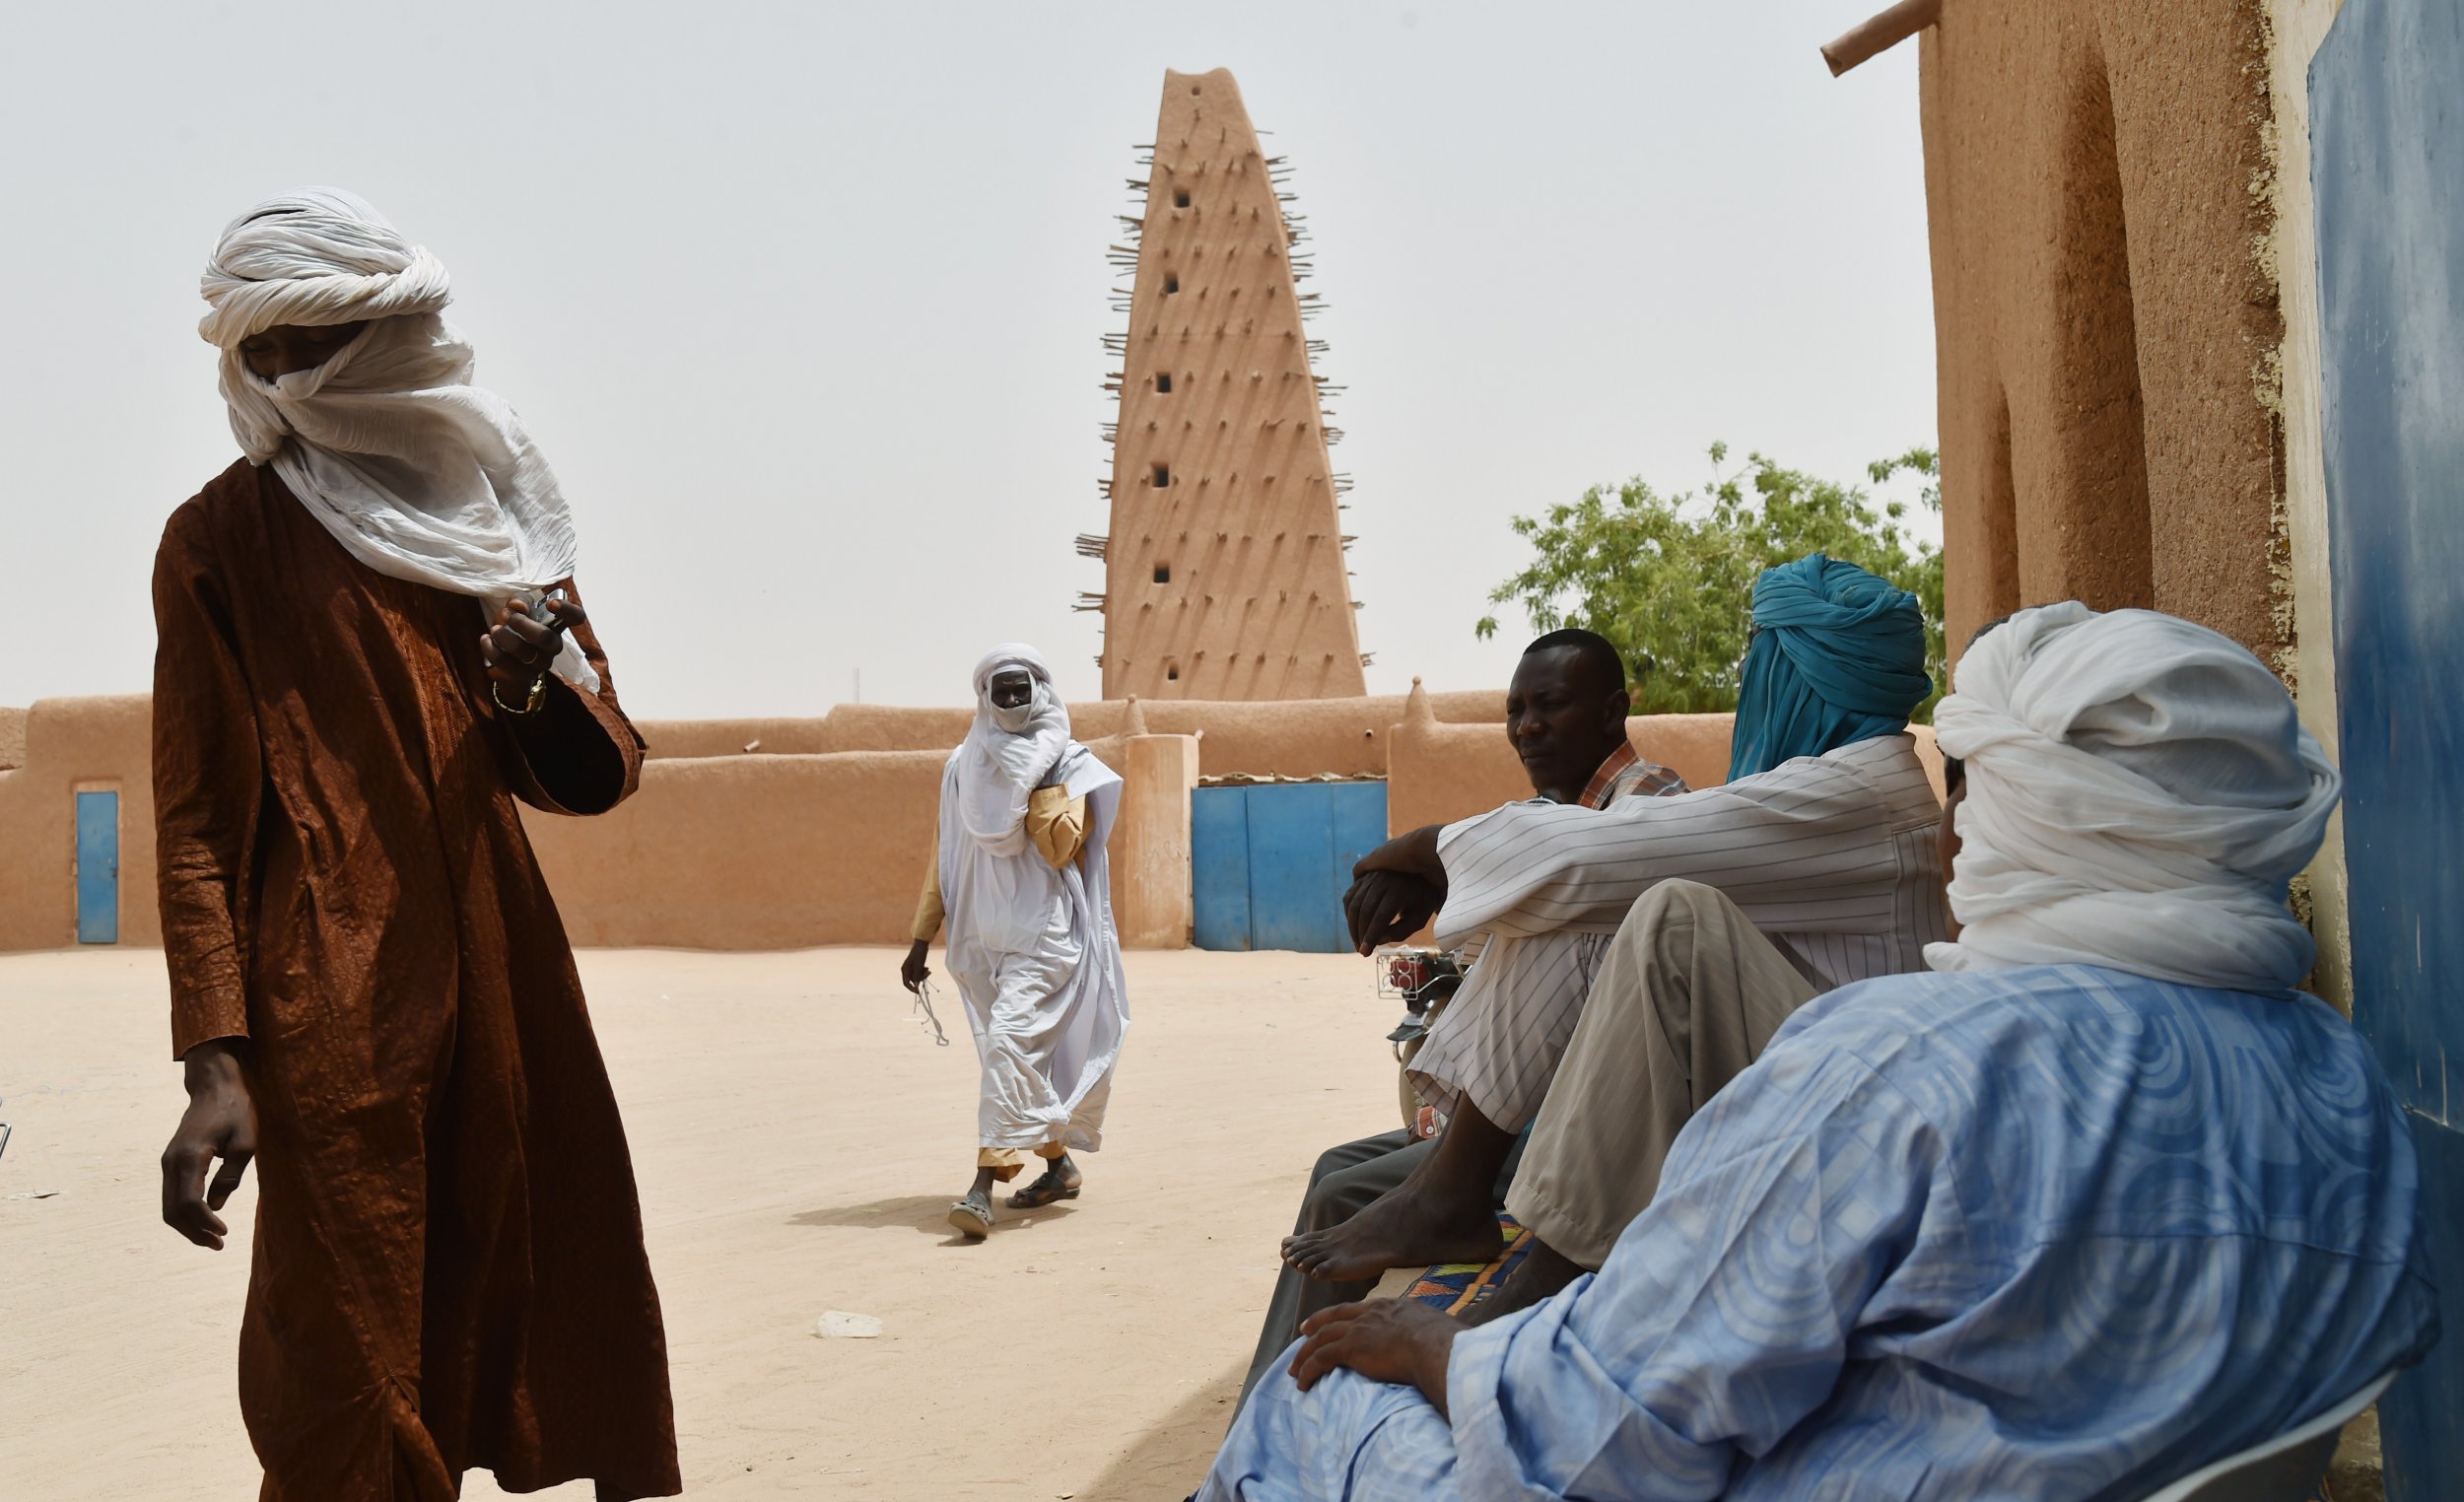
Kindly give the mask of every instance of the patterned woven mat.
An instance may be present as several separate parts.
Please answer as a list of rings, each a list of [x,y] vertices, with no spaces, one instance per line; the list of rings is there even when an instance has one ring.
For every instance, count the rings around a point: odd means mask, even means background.
[[[1462,1263],[1431,1265],[1404,1295],[1454,1315],[1479,1304],[1492,1295],[1527,1255],[1532,1234],[1502,1212],[1498,1215],[1501,1237],[1500,1257],[1484,1264]]]

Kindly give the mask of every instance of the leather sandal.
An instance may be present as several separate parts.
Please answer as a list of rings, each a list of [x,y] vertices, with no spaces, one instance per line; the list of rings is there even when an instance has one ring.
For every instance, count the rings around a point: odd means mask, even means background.
[[[1060,1200],[1079,1198],[1083,1180],[1081,1176],[1063,1178],[1059,1167],[1047,1169],[1038,1179],[1009,1196],[1008,1203],[1013,1208],[1026,1209],[1037,1208]]]

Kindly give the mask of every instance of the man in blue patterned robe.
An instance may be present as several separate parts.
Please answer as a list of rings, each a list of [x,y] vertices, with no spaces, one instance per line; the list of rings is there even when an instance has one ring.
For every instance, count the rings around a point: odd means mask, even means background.
[[[2148,611],[2096,614],[2073,603],[2024,612],[1971,648],[1936,726],[1963,771],[1951,904],[1964,930],[1927,955],[1938,974],[1881,978],[1836,990],[1804,1008],[1677,1138],[1655,1196],[1601,1268],[1539,1305],[1470,1331],[1409,1300],[1347,1305],[1315,1316],[1282,1372],[1257,1388],[1199,1494],[1204,1500],[1411,1499],[2133,1498],[2320,1413],[2435,1342],[2438,1317],[2417,1223],[2417,1160],[2398,1108],[2362,1042],[2334,1011],[2296,990],[2313,949],[2285,905],[2287,883],[2315,851],[2340,784],[2280,686],[2247,651],[2204,629]]]

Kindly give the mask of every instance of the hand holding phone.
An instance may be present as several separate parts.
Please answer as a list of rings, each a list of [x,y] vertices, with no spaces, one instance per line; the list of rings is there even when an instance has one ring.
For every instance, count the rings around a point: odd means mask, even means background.
[[[516,714],[533,713],[536,709],[515,709],[508,696],[517,691],[527,696],[526,705],[539,699],[550,665],[564,647],[565,634],[585,619],[583,608],[561,586],[534,597],[515,596],[503,606],[481,639],[482,656],[501,701]]]
[[[552,633],[562,634],[570,623],[551,608],[551,604],[561,604],[570,601],[568,591],[561,585],[545,592],[531,601],[526,608],[530,619],[534,622],[548,627]]]

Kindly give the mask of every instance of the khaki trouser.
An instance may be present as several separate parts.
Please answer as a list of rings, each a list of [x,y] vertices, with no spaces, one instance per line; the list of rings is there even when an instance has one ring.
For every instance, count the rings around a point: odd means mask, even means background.
[[[1550,1087],[1611,935],[1559,930],[1524,937],[1492,936],[1470,971],[1461,990],[1431,1023],[1424,1046],[1409,1063],[1410,1078],[1421,1098],[1451,1116],[1467,1101],[1493,1125],[1517,1132],[1532,1123]]]
[[[1638,901],[1601,958],[1586,1003],[1535,1121],[1530,1143],[1507,1198],[1508,1211],[1540,1240],[1578,1265],[1598,1269],[1624,1229],[1656,1194],[1663,1164],[1679,1130],[1714,1094],[1753,1061],[1782,1023],[1817,990],[1723,893],[1697,883],[1669,880],[1654,886]]]
[[[1019,1149],[1007,1148],[980,1147],[977,1167],[995,1170],[993,1177],[998,1182],[1007,1183],[1016,1177],[1024,1161]],[[1031,1151],[1036,1158],[1055,1160],[1066,1155],[1067,1148],[1058,1141],[1035,1146]]]

